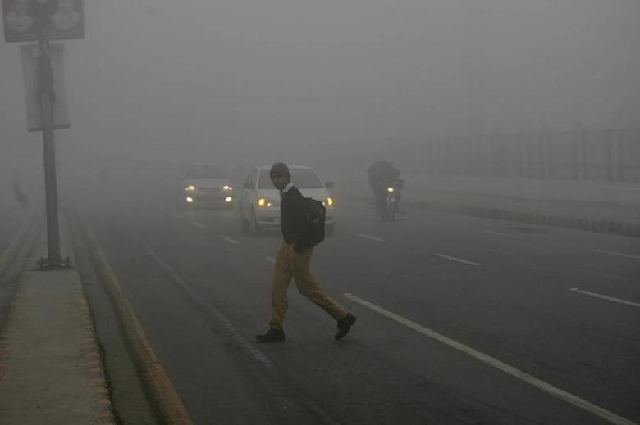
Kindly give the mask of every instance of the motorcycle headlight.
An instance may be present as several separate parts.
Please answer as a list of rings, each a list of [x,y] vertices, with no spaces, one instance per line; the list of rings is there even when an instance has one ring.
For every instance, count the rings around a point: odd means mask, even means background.
[[[387,191],[390,193],[392,193],[396,190],[392,187],[388,187],[390,188],[387,188]]]
[[[194,199],[190,197],[186,197],[186,202],[191,203],[195,200]]]
[[[190,185],[186,187],[185,186],[185,191],[192,192],[196,191],[194,190],[196,189],[194,185]]]
[[[234,189],[230,186],[226,185],[223,187],[223,191],[231,191]]]

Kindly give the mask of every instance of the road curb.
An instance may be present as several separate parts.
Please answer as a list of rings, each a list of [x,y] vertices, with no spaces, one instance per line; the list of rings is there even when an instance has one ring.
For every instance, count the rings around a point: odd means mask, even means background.
[[[121,330],[136,367],[150,396],[150,402],[158,412],[161,422],[168,425],[193,425],[191,418],[181,399],[149,343],[139,322],[133,310],[123,294],[115,274],[111,268],[104,253],[92,232],[80,214],[76,213],[74,221],[77,225],[81,236],[85,241],[89,255],[94,265],[97,274],[103,283],[106,291],[113,304]]]

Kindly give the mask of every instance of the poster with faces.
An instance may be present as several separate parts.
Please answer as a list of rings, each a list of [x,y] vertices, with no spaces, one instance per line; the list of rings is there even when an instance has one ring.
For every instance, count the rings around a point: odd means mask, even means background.
[[[2,0],[2,12],[5,41],[12,42],[34,41],[39,39],[42,34],[51,40],[84,38],[84,7],[83,0]]]

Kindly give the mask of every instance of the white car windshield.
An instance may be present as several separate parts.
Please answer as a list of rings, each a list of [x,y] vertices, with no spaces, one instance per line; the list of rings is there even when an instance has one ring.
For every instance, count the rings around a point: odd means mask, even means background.
[[[302,168],[298,169],[294,168],[290,170],[291,174],[291,180],[292,184],[299,188],[320,188],[324,187],[323,184],[313,170],[306,168]],[[274,187],[271,181],[269,170],[261,170],[258,183],[258,188],[263,189],[274,188]]]
[[[226,173],[223,167],[219,166],[209,165],[199,165],[197,166],[189,166],[185,171],[185,177],[192,179],[222,179],[227,177]]]

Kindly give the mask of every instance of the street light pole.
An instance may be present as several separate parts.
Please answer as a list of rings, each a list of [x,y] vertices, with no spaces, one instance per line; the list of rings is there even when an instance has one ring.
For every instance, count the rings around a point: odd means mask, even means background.
[[[55,156],[55,148],[53,114],[53,105],[55,101],[55,94],[53,86],[53,69],[49,52],[49,41],[44,35],[39,42],[39,58],[38,62],[39,76],[39,90],[43,131],[43,157],[47,226],[47,233],[48,257],[44,265],[57,267],[63,263],[60,253],[59,222],[58,217],[57,178]]]
[[[54,88],[54,77],[53,66],[49,46],[49,42],[51,31],[49,19],[53,7],[52,2],[45,0],[39,0],[34,6],[34,17],[36,21],[36,25],[40,32],[38,46],[39,55],[38,60],[38,98],[41,114],[43,137],[43,153],[44,181],[47,223],[47,246],[48,250],[46,259],[41,258],[38,263],[41,267],[54,268],[68,266],[68,261],[64,265],[60,252],[60,245],[58,207],[57,180],[55,153],[54,124],[54,106],[56,99]]]

